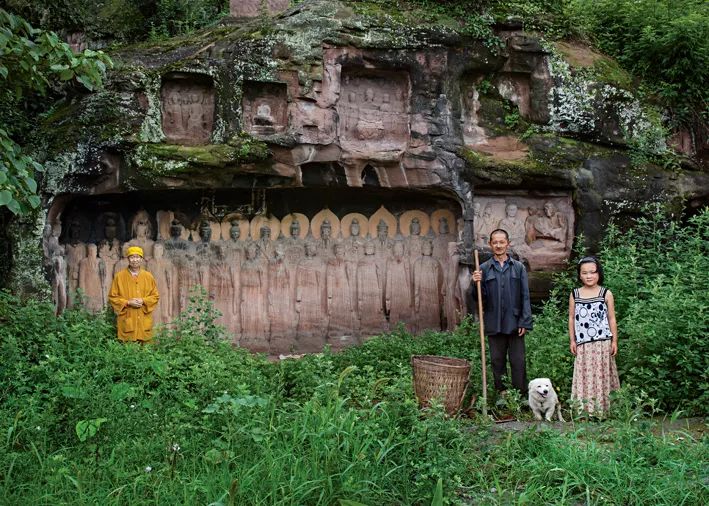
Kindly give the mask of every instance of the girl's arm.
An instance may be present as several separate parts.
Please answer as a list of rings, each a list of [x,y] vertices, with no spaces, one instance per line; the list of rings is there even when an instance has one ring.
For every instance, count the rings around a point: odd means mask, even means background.
[[[575,330],[574,319],[575,321],[575,302],[572,291],[569,297],[569,305],[568,326],[568,330],[570,342],[570,351],[575,357],[576,353]]]
[[[615,311],[614,302],[614,298],[612,292],[609,290],[607,290],[605,298],[608,310],[608,319],[609,325],[612,335],[612,348],[611,352],[612,356],[616,356],[618,348],[618,335]]]

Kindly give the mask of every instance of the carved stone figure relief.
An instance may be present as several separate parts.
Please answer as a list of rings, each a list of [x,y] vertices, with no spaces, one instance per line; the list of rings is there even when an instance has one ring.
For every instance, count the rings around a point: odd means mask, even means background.
[[[209,142],[212,133],[214,118],[214,88],[211,82],[211,78],[204,76],[194,76],[187,74],[180,74],[163,81],[161,93],[162,121],[163,132],[168,140],[175,143],[190,145],[205,144]]]
[[[256,136],[270,135],[286,131],[288,120],[287,85],[283,83],[273,83],[246,81],[244,85],[243,112],[244,130]]]
[[[382,154],[394,152],[401,153],[407,146],[409,134],[408,101],[409,90],[408,77],[405,73],[395,72],[364,72],[343,70],[340,97],[336,107],[340,120],[340,139],[343,149],[371,153],[374,159],[381,158]]]
[[[201,285],[221,316],[218,320],[235,344],[266,353],[312,352],[329,343],[336,350],[403,323],[409,330],[439,329],[458,320],[465,309],[457,257],[456,216],[449,210],[398,210],[396,215],[383,206],[371,214],[352,212],[341,217],[328,208],[311,214],[291,213],[284,216],[258,215],[249,220],[235,213],[224,216],[219,223],[202,214],[191,219],[174,210],[148,211],[142,208],[130,216],[106,213],[91,225],[78,218],[69,218],[63,243],[57,240],[62,227],[59,223],[45,229],[44,247],[52,274],[53,298],[58,311],[65,309],[69,283],[83,291],[86,307],[95,312],[104,307],[113,275],[127,267],[126,249],[133,244],[144,248],[146,267],[155,277],[161,297],[155,316],[156,323],[168,324],[187,308],[194,288]],[[549,222],[536,223],[534,241],[550,241],[556,233],[553,208],[547,208]],[[120,243],[120,222],[129,223],[127,242]],[[94,230],[99,242],[84,242],[84,229]],[[439,252],[439,245],[445,245],[445,252]]]
[[[574,215],[569,196],[559,196],[534,198],[511,195],[507,196],[482,196],[476,198],[475,207],[479,206],[484,209],[482,216],[476,214],[474,227],[477,248],[487,246],[490,232],[498,227],[507,231],[510,237],[511,247],[518,255],[527,260],[532,270],[540,270],[558,268],[569,258],[573,241],[573,225]]]
[[[262,14],[262,9],[265,9],[267,14],[273,15],[281,12],[287,8],[289,4],[289,0],[259,0],[230,0],[230,14],[234,17],[249,17],[247,18],[257,17]]]

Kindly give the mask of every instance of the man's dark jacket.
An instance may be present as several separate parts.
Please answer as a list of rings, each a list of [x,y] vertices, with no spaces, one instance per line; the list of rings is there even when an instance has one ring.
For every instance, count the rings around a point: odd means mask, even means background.
[[[485,335],[491,335],[501,333],[507,334],[516,333],[518,328],[533,329],[527,272],[522,263],[509,257],[502,269],[493,257],[481,264],[482,277],[481,286],[484,310]],[[473,299],[477,301],[477,290],[474,283],[471,288]]]

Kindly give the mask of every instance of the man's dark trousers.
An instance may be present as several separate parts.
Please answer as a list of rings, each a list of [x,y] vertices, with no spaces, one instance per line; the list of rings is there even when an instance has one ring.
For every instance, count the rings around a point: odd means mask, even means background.
[[[528,386],[526,374],[526,362],[524,336],[520,336],[516,333],[504,334],[501,333],[488,336],[488,340],[492,367],[493,371],[495,391],[499,392],[506,389],[502,379],[507,373],[506,366],[508,352],[511,371],[511,376],[512,386],[521,392],[522,396],[526,397],[528,390]]]

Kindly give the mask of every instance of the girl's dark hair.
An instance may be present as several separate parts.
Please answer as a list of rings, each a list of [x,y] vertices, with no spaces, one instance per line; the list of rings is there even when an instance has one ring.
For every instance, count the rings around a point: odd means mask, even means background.
[[[582,258],[578,261],[577,268],[577,280],[581,283],[583,283],[580,276],[581,266],[584,264],[591,263],[595,264],[597,273],[599,277],[598,284],[603,285],[604,280],[604,276],[603,269],[600,262],[596,257],[592,256],[587,256]]]

